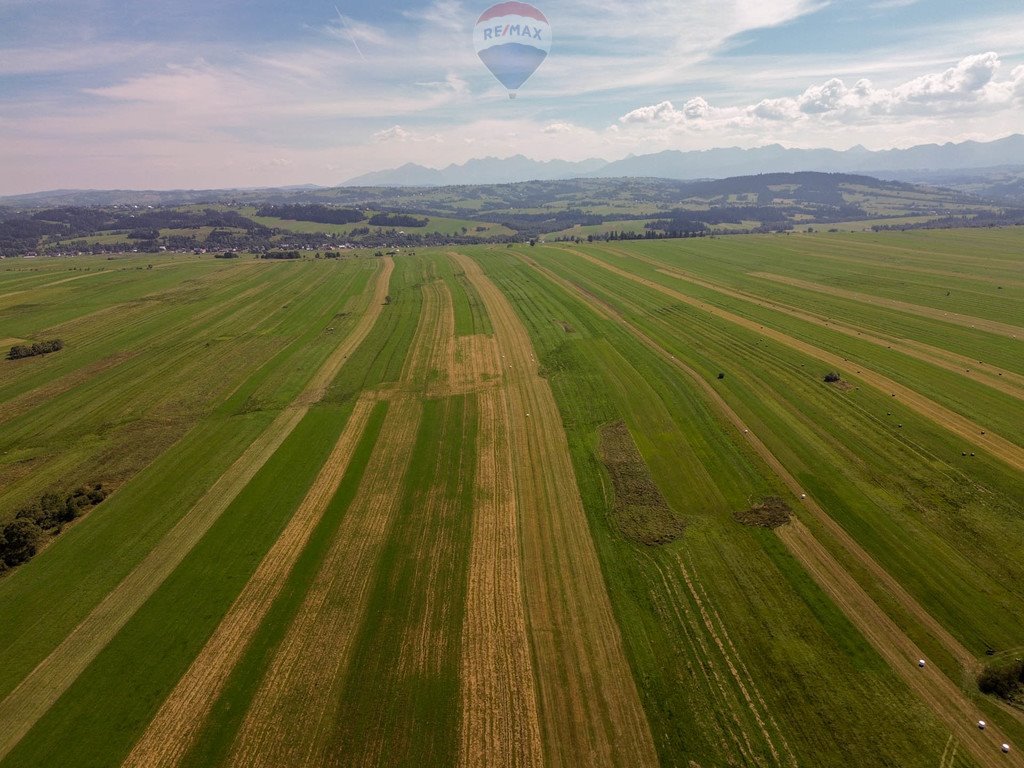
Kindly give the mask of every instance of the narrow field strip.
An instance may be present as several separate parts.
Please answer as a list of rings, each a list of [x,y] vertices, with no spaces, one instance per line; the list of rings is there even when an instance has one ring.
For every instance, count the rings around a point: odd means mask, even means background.
[[[461,703],[459,693],[459,648],[464,612],[472,528],[472,480],[475,474],[474,439],[477,420],[476,400],[472,396],[425,400],[409,468],[401,485],[398,511],[375,570],[368,605],[352,649],[331,731],[330,747],[323,765],[342,768],[454,766],[457,758]]]
[[[82,368],[74,371],[0,403],[0,424],[25,413],[29,408],[33,408],[46,401],[72,390],[96,376],[132,359],[141,353],[137,350],[115,353]]]
[[[420,309],[409,353],[404,361],[399,379],[404,385],[425,384],[429,364],[437,340],[439,321],[442,311],[441,280],[435,279],[424,283],[419,290],[421,297]]]
[[[373,455],[356,498],[343,519],[332,547],[268,671],[244,720],[228,762],[238,766],[304,766],[323,765],[339,702],[338,695],[352,646],[363,617],[376,565],[399,506],[399,490],[408,466],[421,415],[421,406],[410,398],[400,398],[389,407],[378,446]]]
[[[38,291],[62,284],[90,277],[108,273],[112,271],[104,269],[79,275],[64,278],[51,282],[16,291],[0,294],[0,306],[2,306],[2,301],[17,295]]]
[[[750,276],[791,286],[814,292],[841,297],[858,302],[900,311],[973,329],[979,329],[995,334],[1018,340],[1024,339],[1024,328],[987,319],[945,311],[888,298],[879,297],[790,277],[763,272],[750,272]]]
[[[177,765],[189,749],[235,665],[281,590],[289,573],[339,485],[375,405],[371,399],[361,399],[357,403],[336,446],[298,509],[203,649],[162,706],[144,734],[125,761],[123,765],[150,768]]]
[[[1018,399],[1024,399],[1024,377],[955,353],[909,339],[885,338],[876,336],[866,329],[824,318],[820,315],[805,311],[777,301],[764,299],[748,292],[733,289],[704,279],[639,254],[627,254],[656,268],[658,272],[761,307],[782,313],[821,327],[889,349],[972,379]],[[970,376],[968,370],[983,376]],[[615,251],[626,256],[625,252]]]
[[[476,440],[477,467],[475,481],[474,514],[465,620],[463,625],[461,657],[462,714],[459,761],[460,768],[539,768],[544,764],[537,699],[524,608],[521,557],[512,457],[508,434],[509,406],[504,390],[492,390],[478,395],[479,429]],[[494,348],[494,362],[501,360]]]
[[[1016,753],[1009,762],[999,753],[996,740],[1005,741],[1005,737],[991,726],[982,737],[974,725],[983,715],[958,687],[933,664],[923,671],[916,667],[921,651],[798,519],[777,530],[781,539],[814,579],[894,670],[963,741],[981,766],[1013,765],[1024,766],[1024,760]],[[932,617],[812,499],[806,498],[801,502],[901,604],[920,623],[949,651],[966,670],[977,671],[976,659]],[[749,431],[742,420],[714,388],[695,371],[665,351],[652,339],[607,307],[588,296],[596,310],[626,327],[642,342],[689,376],[724,416],[745,436],[752,447],[794,494],[800,495],[801,486],[757,436]],[[531,261],[532,266],[563,287],[583,293],[581,289]]]
[[[545,758],[549,765],[655,766],[659,760],[613,613],[572,466],[567,440],[550,386],[539,374],[529,336],[510,303],[469,256],[452,254],[485,304],[503,360],[509,407],[509,425],[522,536],[523,580],[528,628],[532,645]]]
[[[387,258],[377,277],[369,307],[349,336],[345,338],[314,376],[292,406],[283,411],[140,563],[0,704],[0,761],[6,755],[72,683],[177,566],[272,455],[307,413],[310,404],[319,399],[348,356],[369,333],[380,311],[394,264]]]
[[[912,389],[861,366],[859,378],[879,390],[895,394],[903,404],[996,457],[1015,469],[1024,471],[1024,447],[992,433],[965,417],[936,403]],[[841,367],[846,361],[840,356],[722,309],[712,306],[653,281],[636,275],[582,252],[572,250],[573,254],[604,269],[684,303],[735,324],[755,331],[784,345],[834,366]]]

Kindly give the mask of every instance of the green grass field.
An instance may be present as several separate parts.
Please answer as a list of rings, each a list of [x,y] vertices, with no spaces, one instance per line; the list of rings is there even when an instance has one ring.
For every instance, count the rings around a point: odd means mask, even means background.
[[[24,360],[0,360],[0,528],[40,495],[102,482],[113,494],[0,578],[0,766],[551,765],[565,762],[565,736],[585,765],[1017,767],[1024,751],[1024,714],[979,693],[973,677],[985,664],[1024,652],[1024,277],[1021,229],[849,232],[617,243],[487,246],[290,263],[171,254],[6,261],[0,265],[0,337],[8,344],[62,338],[64,350]],[[741,524],[736,516],[772,498],[789,510],[792,521],[774,529]],[[603,436],[615,424],[632,452],[627,476],[610,464]],[[567,497],[581,500],[581,528],[572,528]],[[549,562],[530,558],[546,542]]]

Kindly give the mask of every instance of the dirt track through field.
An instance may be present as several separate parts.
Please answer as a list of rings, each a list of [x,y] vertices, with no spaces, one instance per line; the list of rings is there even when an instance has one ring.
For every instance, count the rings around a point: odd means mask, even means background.
[[[920,650],[799,520],[778,529],[780,538],[808,572],[892,668],[960,739],[982,767],[1005,765],[1024,766],[1020,753],[1000,754],[998,745],[1007,739],[992,725],[984,732],[977,731],[975,723],[985,717],[959,688],[933,664],[920,671],[915,661],[923,657]],[[801,486],[761,440],[749,429],[738,415],[700,374],[665,351],[650,337],[578,287],[528,259],[533,267],[559,285],[585,296],[598,313],[624,326],[643,344],[689,376],[706,395],[708,399],[744,436],[753,449],[796,496],[802,495]],[[811,498],[807,497],[800,502],[890,593],[893,597],[943,645],[966,670],[977,671],[977,660],[929,614]]]
[[[996,435],[963,416],[938,404],[917,392],[861,365],[858,377],[878,390],[894,394],[903,405],[997,457],[1015,469],[1024,471],[1024,447]],[[713,306],[656,282],[639,276],[582,252],[573,250],[572,254],[617,275],[654,290],[673,299],[753,331],[809,356],[814,357],[832,366],[841,367],[848,362],[840,356],[725,310]]]
[[[322,397],[327,385],[337,374],[345,360],[370,332],[380,312],[394,265],[390,258],[383,261],[372,290],[369,306],[351,332],[331,354],[292,405],[284,410],[150,552],[0,704],[0,761],[45,713],[174,570],[283,442],[306,414],[310,405]]]
[[[529,336],[510,303],[470,257],[452,253],[487,308],[503,363],[508,401],[508,433],[511,446],[522,542],[523,586],[528,632],[531,640],[545,758],[548,765],[655,766],[659,761],[610,603],[577,485],[561,417],[548,383],[540,377]]]
[[[228,763],[237,766],[313,766],[325,764],[346,665],[364,615],[376,568],[400,502],[402,481],[406,474],[423,407],[413,398],[398,397],[390,404],[377,445],[355,498],[346,513],[328,553],[257,692],[242,724]]]
[[[356,446],[365,428],[374,405],[373,399],[365,398],[358,401],[336,445],[297,511],[224,617],[216,630],[164,703],[124,763],[125,767],[150,768],[176,765],[189,750],[235,665],[241,657],[283,586],[290,572],[340,484]]]
[[[750,272],[750,276],[800,288],[806,290],[845,298],[861,303],[891,309],[973,329],[978,329],[1013,339],[1024,340],[1024,328],[983,318],[948,312],[939,309],[833,287],[794,278],[763,272]]]

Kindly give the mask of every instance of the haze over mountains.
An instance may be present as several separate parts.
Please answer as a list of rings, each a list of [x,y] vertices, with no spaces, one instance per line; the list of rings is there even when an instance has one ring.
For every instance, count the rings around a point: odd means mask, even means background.
[[[1014,134],[996,141],[935,144],[881,151],[855,147],[845,151],[826,149],[788,149],[776,144],[754,149],[723,148],[700,151],[669,151],[629,157],[611,162],[595,158],[577,162],[557,160],[535,161],[521,155],[503,159],[488,157],[437,170],[414,164],[352,178],[335,187],[305,185],[247,188],[144,190],[63,189],[0,197],[0,206],[18,209],[52,206],[161,205],[220,202],[259,203],[269,201],[346,202],[379,200],[383,190],[416,189],[584,180],[621,179],[660,179],[672,182],[727,179],[775,173],[818,173],[851,174],[951,189],[1001,204],[1024,205],[1024,134]]]
[[[1024,166],[1024,135],[1015,134],[995,141],[920,145],[906,149],[874,151],[859,146],[843,151],[828,149],[788,149],[777,144],[753,149],[725,148],[697,151],[671,150],[609,162],[595,158],[578,162],[558,161],[535,161],[520,155],[505,159],[491,157],[471,160],[463,164],[434,169],[410,163],[395,169],[365,174],[346,180],[342,186],[436,186],[505,183],[533,180],[557,180],[575,178],[652,177],[685,180],[739,176],[767,173],[810,171],[865,174],[885,179],[927,181],[927,174],[972,169],[985,169]]]

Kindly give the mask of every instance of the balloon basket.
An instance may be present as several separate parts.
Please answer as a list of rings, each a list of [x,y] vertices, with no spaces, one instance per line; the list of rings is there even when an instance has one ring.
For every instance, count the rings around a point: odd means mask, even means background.
[[[510,100],[515,100],[517,97],[517,93],[513,91],[510,91],[508,95]]]

